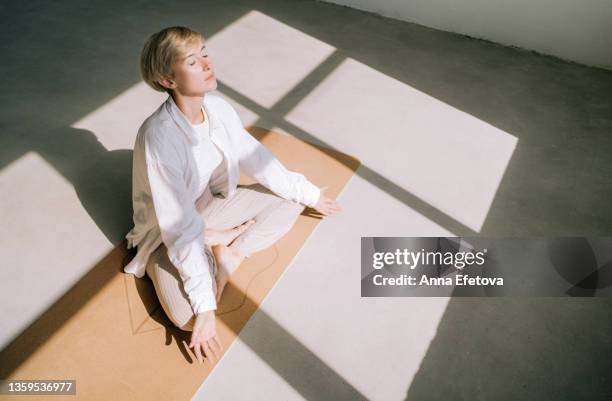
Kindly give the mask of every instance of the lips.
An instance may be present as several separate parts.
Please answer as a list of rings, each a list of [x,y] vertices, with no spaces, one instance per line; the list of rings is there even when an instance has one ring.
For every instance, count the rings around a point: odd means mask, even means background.
[[[213,77],[214,79],[214,74],[211,74],[207,79],[206,77],[205,81],[208,81],[212,79]]]

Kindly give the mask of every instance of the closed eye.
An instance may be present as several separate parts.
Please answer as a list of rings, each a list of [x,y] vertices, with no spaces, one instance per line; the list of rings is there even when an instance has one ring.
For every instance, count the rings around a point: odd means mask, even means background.
[[[205,50],[202,55],[202,57],[207,58],[208,56],[207,52]],[[190,65],[192,66],[196,64],[195,61],[189,64]]]

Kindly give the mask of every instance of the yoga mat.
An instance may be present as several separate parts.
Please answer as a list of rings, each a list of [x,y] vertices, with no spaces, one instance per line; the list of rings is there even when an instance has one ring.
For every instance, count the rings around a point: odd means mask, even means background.
[[[191,334],[174,327],[159,304],[151,281],[146,275],[142,280],[123,272],[123,267],[134,255],[133,249],[128,251],[124,240],[18,337],[0,353],[0,378],[20,380],[47,379],[76,380],[76,395],[0,395],[1,400],[38,400],[42,399],[102,401],[117,400],[144,400],[149,401],[190,400],[214,367],[208,361],[200,365],[188,345]],[[244,262],[232,276],[225,290],[217,311],[217,332],[226,352],[245,325],[296,255],[322,218],[316,211],[307,207],[291,230],[272,247],[254,254]],[[271,150],[288,169],[302,173],[318,187],[329,186],[324,194],[335,199],[350,180],[360,163],[355,159],[339,152],[309,144],[287,135],[253,127],[248,131]],[[240,184],[251,184],[252,180],[242,176]]]

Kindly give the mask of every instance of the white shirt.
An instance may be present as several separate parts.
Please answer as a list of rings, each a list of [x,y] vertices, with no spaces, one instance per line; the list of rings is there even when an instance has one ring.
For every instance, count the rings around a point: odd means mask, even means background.
[[[217,187],[225,198],[232,196],[236,189],[241,172],[251,177],[282,198],[314,207],[320,196],[320,190],[301,174],[287,170],[270,151],[245,130],[236,112],[230,104],[218,96],[208,94],[204,96],[203,109],[209,124],[210,141],[220,150],[222,161],[213,172],[211,167],[214,163],[201,159],[209,143],[197,131],[178,107],[171,96],[150,116],[141,125],[136,138],[133,156],[133,184],[132,192],[134,228],[126,235],[128,249],[137,246],[137,255],[123,270],[140,278],[144,276],[147,262],[151,253],[163,242],[167,246],[169,260],[177,268],[194,313],[200,313],[217,308],[207,259],[204,252],[204,232],[206,224],[200,213],[206,207],[199,202],[212,177],[217,177]]]

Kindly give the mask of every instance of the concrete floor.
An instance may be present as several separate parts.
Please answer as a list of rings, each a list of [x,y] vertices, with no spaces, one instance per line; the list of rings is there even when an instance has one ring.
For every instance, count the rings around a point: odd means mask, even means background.
[[[164,99],[140,83],[137,56],[147,36],[167,25],[188,25],[206,35],[219,78],[219,93],[234,104],[245,123],[281,130],[304,140],[327,144],[359,158],[364,163],[339,199],[345,212],[322,222],[289,269],[198,393],[194,400],[249,399],[494,400],[601,400],[612,397],[612,302],[609,298],[563,299],[359,298],[360,236],[411,236],[478,235],[499,236],[610,235],[612,186],[612,71],[592,68],[328,4],[309,1],[272,1],[262,2],[134,2],[32,2],[3,4],[2,14],[10,17],[0,30],[5,82],[1,93],[0,178],[2,221],[0,239],[6,267],[0,270],[0,345],[2,349],[124,238],[131,225],[131,148],[139,123]]]

